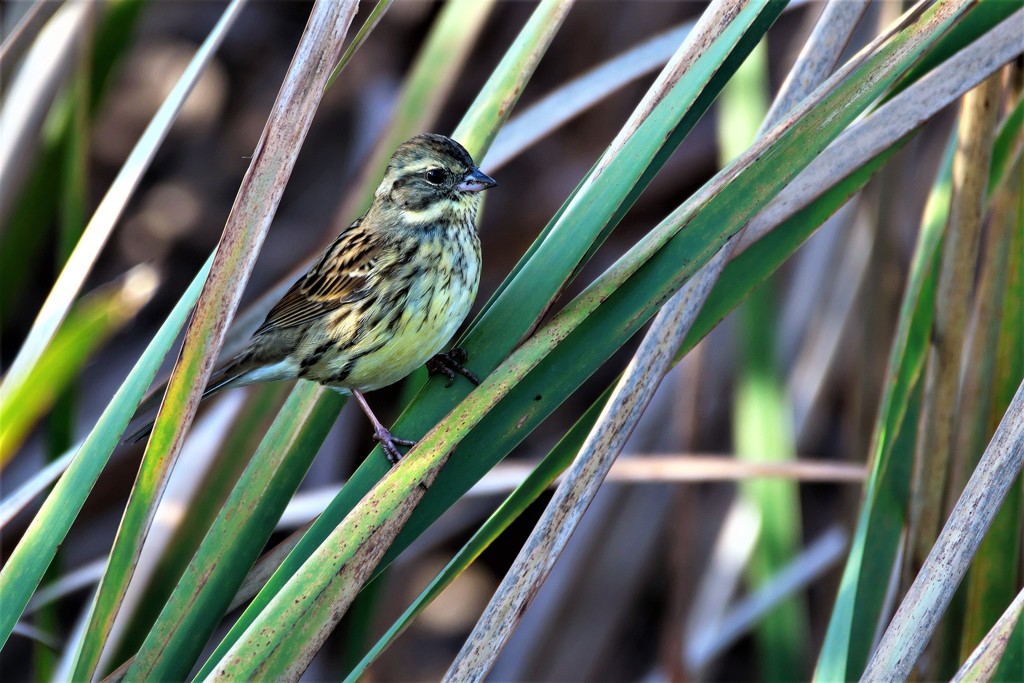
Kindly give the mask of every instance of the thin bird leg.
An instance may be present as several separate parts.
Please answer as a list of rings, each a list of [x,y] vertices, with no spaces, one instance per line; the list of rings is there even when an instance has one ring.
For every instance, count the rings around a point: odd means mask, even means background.
[[[480,380],[476,374],[464,366],[468,358],[467,352],[458,346],[447,352],[437,354],[427,361],[426,365],[429,375],[441,374],[447,377],[446,387],[450,387],[454,381],[456,374],[462,375],[475,385],[479,386]]]
[[[393,465],[398,463],[402,457],[397,446],[413,447],[417,442],[394,437],[376,417],[370,408],[362,392],[352,389],[351,393],[355,397],[361,408],[370,420],[375,430],[374,437],[381,445],[389,461]]]

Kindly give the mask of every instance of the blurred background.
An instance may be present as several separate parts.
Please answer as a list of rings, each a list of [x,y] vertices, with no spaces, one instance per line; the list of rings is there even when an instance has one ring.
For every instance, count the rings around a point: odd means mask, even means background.
[[[770,435],[742,443],[739,419],[746,384],[736,378],[766,353],[779,400],[781,440],[820,468],[764,478],[727,465],[681,483],[652,470],[613,473],[493,672],[493,680],[756,680],[764,669],[752,633],[766,611],[754,602],[745,618],[731,611],[753,580],[746,566],[759,522],[740,493],[750,482],[783,482],[796,496],[791,542],[813,556],[797,558],[798,589],[787,610],[806,640],[788,669],[809,677],[825,631],[861,492],[861,480],[906,273],[921,215],[953,118],[947,112],[928,125],[865,190],[858,203],[828,222],[743,309],[727,319],[667,377],[622,458],[686,454],[715,464],[743,449],[754,455],[774,442]],[[168,312],[215,245],[310,10],[311,2],[260,0],[246,7],[158,153],[84,289],[101,288],[142,262],[151,265],[159,281],[150,301],[96,352],[52,419],[39,425],[4,472],[0,488],[12,492],[50,457],[83,437]],[[403,79],[439,8],[439,3],[399,0],[327,94],[317,114],[239,309],[291,278],[355,216],[350,191],[386,123]],[[492,173],[501,185],[487,195],[481,226],[485,269],[476,307],[486,301],[624,123],[656,75],[655,70],[618,91]],[[143,4],[129,42],[89,122],[86,207],[92,212],[145,126],[223,9],[222,2],[164,0]],[[452,509],[370,588],[357,615],[370,630],[343,622],[307,673],[307,680],[337,679],[409,603],[497,505],[509,488],[496,477]],[[543,497],[432,605],[371,669],[370,681],[436,680],[446,670],[549,498]],[[517,106],[519,111],[587,69],[701,13],[701,2],[587,0],[575,5]],[[698,125],[567,292],[566,302],[728,161],[729,121],[717,105]],[[18,233],[10,212],[4,217],[0,353],[7,368],[59,270],[63,251],[58,206],[36,205],[36,228]],[[60,572],[90,566],[109,548],[142,454],[142,444],[117,450],[61,551]],[[352,404],[345,409],[270,546],[306,522],[351,473],[372,444],[370,429]],[[499,2],[432,131],[450,133],[534,7],[530,2]],[[636,340],[614,357],[509,456],[505,463],[534,462],[544,455],[623,369]],[[771,100],[822,6],[807,2],[784,13],[768,34],[763,73],[751,81],[749,97]],[[6,680],[32,678],[31,641],[13,637],[0,656]],[[851,52],[900,12],[897,2],[873,3]],[[54,616],[61,639],[84,605],[84,590],[59,603]],[[379,415],[394,419],[404,389],[396,385],[369,396]],[[36,509],[31,505],[5,529],[1,550],[7,556]],[[34,3],[6,0],[2,9],[5,36]],[[726,616],[738,619],[733,632],[703,627]],[[195,428],[217,431],[217,404]],[[364,2],[353,26],[359,26],[372,5]],[[5,83],[15,61],[5,59]]]

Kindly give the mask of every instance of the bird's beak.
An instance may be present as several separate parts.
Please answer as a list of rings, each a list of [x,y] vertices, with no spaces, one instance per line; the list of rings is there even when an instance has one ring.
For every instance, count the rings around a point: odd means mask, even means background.
[[[463,178],[457,187],[459,191],[468,192],[478,192],[497,186],[497,182],[485,174],[477,168],[473,167]]]

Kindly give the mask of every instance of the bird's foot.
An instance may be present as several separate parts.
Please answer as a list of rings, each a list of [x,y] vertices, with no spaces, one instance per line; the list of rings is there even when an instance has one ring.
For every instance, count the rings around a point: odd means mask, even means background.
[[[480,380],[475,373],[465,367],[464,363],[468,360],[468,354],[464,349],[457,347],[447,352],[437,354],[427,361],[426,365],[428,372],[431,376],[441,374],[447,377],[446,387],[451,387],[457,373],[465,377],[476,386],[480,385]]]
[[[395,437],[386,428],[380,427],[374,432],[374,439],[379,442],[389,461],[392,465],[396,465],[404,455],[398,450],[398,446],[410,448],[416,445],[415,441],[408,440]]]

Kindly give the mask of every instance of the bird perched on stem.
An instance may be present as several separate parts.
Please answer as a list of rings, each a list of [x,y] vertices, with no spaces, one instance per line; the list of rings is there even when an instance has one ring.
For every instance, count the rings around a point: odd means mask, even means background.
[[[374,426],[374,435],[393,464],[401,458],[398,446],[412,446],[413,442],[395,438],[374,415],[362,393],[395,383],[426,362],[431,371],[446,374],[451,382],[457,372],[476,382],[475,376],[464,368],[465,352],[439,353],[465,319],[476,296],[481,266],[480,242],[474,225],[482,192],[497,183],[478,169],[467,151],[457,142],[443,135],[427,134],[414,137],[397,148],[367,212],[343,231],[269,313],[244,350],[211,377],[203,399],[223,389],[261,382],[301,378],[315,381],[353,395]],[[132,441],[149,433],[151,422],[133,436]]]

